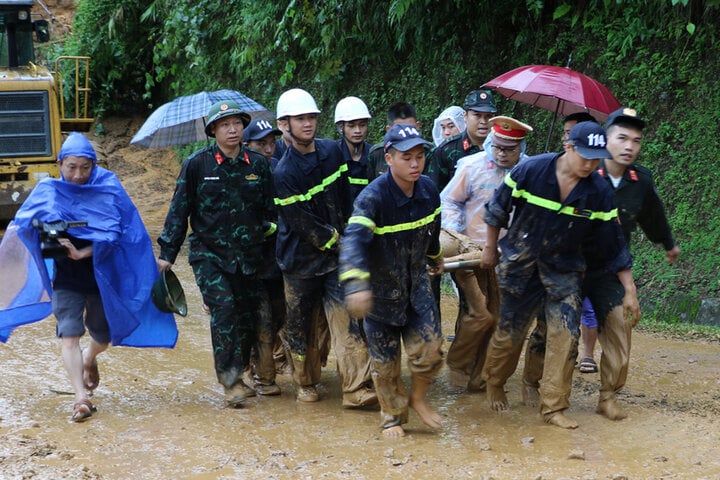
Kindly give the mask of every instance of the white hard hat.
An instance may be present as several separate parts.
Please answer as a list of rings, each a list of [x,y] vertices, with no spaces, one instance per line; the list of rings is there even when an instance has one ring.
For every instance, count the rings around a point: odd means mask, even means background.
[[[278,119],[289,116],[294,116],[314,113],[316,114],[321,113],[312,95],[303,89],[295,88],[284,92],[279,98],[277,104],[277,111],[276,115]]]
[[[372,118],[366,105],[359,97],[349,96],[340,100],[337,104],[335,110],[335,123],[342,121],[351,121],[361,119],[368,119]]]

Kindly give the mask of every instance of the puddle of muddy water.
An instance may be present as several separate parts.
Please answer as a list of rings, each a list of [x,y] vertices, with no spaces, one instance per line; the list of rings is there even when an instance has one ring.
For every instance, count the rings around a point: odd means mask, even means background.
[[[630,419],[613,423],[595,414],[598,375],[577,375],[570,413],[581,425],[580,429],[567,431],[544,425],[536,412],[519,404],[518,373],[508,383],[512,411],[499,415],[488,408],[483,394],[450,394],[445,371],[430,391],[430,401],[445,418],[443,430],[432,433],[411,413],[408,438],[387,440],[379,432],[377,411],[342,410],[333,357],[323,372],[322,402],[302,405],[295,401],[289,376],[277,378],[283,392],[280,397],[254,397],[243,410],[222,409],[222,390],[214,379],[207,319],[200,307],[200,299],[189,267],[181,262],[175,267],[188,295],[190,316],[178,319],[180,339],[173,350],[112,348],[100,357],[101,384],[93,398],[99,412],[84,425],[67,422],[73,397],[56,393],[70,389],[61,362],[52,319],[18,329],[0,350],[3,366],[0,431],[5,435],[25,435],[54,446],[53,453],[38,461],[48,468],[77,463],[103,478],[192,479],[264,478],[614,478],[718,478],[720,474],[720,432],[717,412],[684,408],[682,402],[710,402],[718,397],[717,346],[685,343],[677,346],[672,342],[636,334],[634,367],[623,400],[629,404]],[[681,392],[684,400],[673,400]]]

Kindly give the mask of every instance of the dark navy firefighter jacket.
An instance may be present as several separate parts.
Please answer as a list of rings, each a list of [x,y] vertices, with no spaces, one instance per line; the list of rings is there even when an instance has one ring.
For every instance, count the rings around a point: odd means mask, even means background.
[[[279,266],[283,273],[301,278],[310,278],[330,273],[338,268],[338,241],[352,210],[352,200],[348,177],[348,167],[337,144],[333,140],[315,139],[315,152],[304,155],[292,146],[286,150],[273,173],[276,197],[274,201],[279,213],[276,253]]]
[[[369,184],[368,163],[368,156],[372,145],[367,142],[363,142],[363,151],[359,161],[353,160],[346,141],[342,138],[336,142],[341,150],[344,158],[348,166],[348,178],[350,185],[353,200],[356,199],[360,192]]]
[[[563,203],[560,199],[560,191],[556,175],[556,164],[560,153],[550,153],[530,157],[516,166],[506,177],[486,206],[485,220],[489,225],[508,229],[507,234],[500,242],[506,272],[512,274],[500,279],[504,288],[509,288],[514,295],[523,295],[527,280],[538,271],[546,288],[550,285],[553,296],[561,297],[579,292],[579,280],[587,267],[581,246],[587,241],[592,241],[596,246],[599,255],[603,256],[607,270],[615,273],[632,267],[632,260],[619,221],[612,188],[595,172],[579,181]],[[552,281],[554,275],[577,273],[578,282],[570,281]],[[512,223],[508,225],[514,207]]]
[[[415,184],[413,196],[408,198],[395,183],[389,171],[370,183],[360,194],[354,204],[354,209],[342,241],[339,278],[343,284],[346,295],[363,290],[372,290],[374,304],[368,318],[386,324],[401,326],[407,324],[407,312],[410,307],[418,312],[435,307],[426,266],[429,264],[436,265],[442,262],[442,253],[439,241],[440,225],[440,201],[437,189],[429,177],[422,175]]]

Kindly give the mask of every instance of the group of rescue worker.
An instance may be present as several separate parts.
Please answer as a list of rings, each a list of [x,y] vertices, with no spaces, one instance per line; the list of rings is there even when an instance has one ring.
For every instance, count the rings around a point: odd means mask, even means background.
[[[401,435],[411,406],[426,425],[439,429],[442,420],[423,399],[443,363],[440,317],[440,280],[445,265],[463,265],[450,273],[458,292],[458,315],[446,358],[451,386],[465,392],[485,392],[492,410],[508,409],[505,383],[515,370],[531,326],[535,325],[525,357],[521,402],[538,409],[547,423],[573,429],[578,424],[566,415],[578,352],[582,298],[594,308],[601,347],[599,413],[615,421],[626,416],[615,396],[627,379],[632,329],[640,317],[628,243],[638,223],[651,241],[664,245],[670,264],[680,256],[649,170],[637,164],[645,122],[634,109],[624,107],[610,114],[603,127],[591,119],[568,117],[562,152],[528,156],[526,139],[533,127],[515,118],[499,115],[491,90],[471,90],[462,106],[446,108],[434,122],[434,146],[423,139],[414,106],[403,101],[390,106],[384,141],[373,146],[367,141],[371,114],[364,101],[351,95],[338,101],[333,114],[340,140],[317,139],[319,109],[310,92],[294,87],[277,99],[277,124],[252,118],[231,100],[218,102],[208,112],[206,132],[216,142],[190,156],[183,164],[160,238],[159,270],[172,268],[189,229],[189,260],[209,315],[215,370],[228,406],[240,408],[249,396],[281,394],[275,379],[279,357],[290,365],[296,398],[301,402],[318,402],[321,370],[332,347],[342,384],[343,408],[380,406],[381,426],[388,435]],[[406,349],[412,383],[409,395],[400,382],[400,340]]]
[[[510,408],[504,385],[516,369],[527,340],[520,396],[523,404],[537,409],[547,424],[575,429],[579,424],[568,416],[573,371],[595,372],[595,339],[601,344],[598,414],[615,421],[628,416],[616,396],[628,378],[632,329],[641,318],[629,248],[632,233],[639,225],[649,240],[663,246],[667,263],[676,263],[680,254],[649,170],[637,163],[647,122],[628,106],[610,113],[603,127],[585,111],[566,116],[561,152],[528,156],[527,138],[534,128],[517,119],[499,114],[491,90],[469,91],[462,106],[449,106],[434,120],[432,144],[423,138],[414,106],[402,101],[389,106],[383,142],[367,143],[371,114],[363,100],[350,95],[336,103],[334,117],[339,140],[317,138],[319,108],[310,92],[294,87],[278,97],[275,126],[265,119],[254,119],[232,100],[216,102],[209,109],[204,133],[215,141],[184,159],[159,242],[158,270],[166,276],[189,237],[189,259],[209,317],[214,366],[228,408],[243,408],[248,397],[281,395],[276,376],[287,363],[299,402],[319,402],[321,373],[332,347],[341,379],[343,408],[379,407],[383,434],[402,437],[410,407],[429,428],[441,428],[442,420],[424,398],[446,360],[451,388],[463,393],[484,392],[493,411]],[[145,271],[153,261],[152,243],[136,209],[115,176],[98,166],[94,149],[82,134],[67,138],[58,158],[62,178],[41,181],[16,216],[0,246],[0,253],[22,247],[28,252],[16,259],[24,270],[43,280],[5,288],[16,298],[0,310],[0,342],[18,325],[46,318],[50,293],[66,367],[75,393],[71,421],[84,422],[97,411],[88,396],[101,382],[96,357],[111,345],[174,346],[178,332],[172,316],[135,297],[137,291],[148,291],[157,277],[123,276],[133,266]],[[80,213],[94,226],[63,237],[53,279],[44,261],[35,221],[71,220]],[[443,354],[440,309],[441,276],[448,271],[458,292],[457,316],[447,355]],[[412,377],[409,392],[401,380],[401,345]],[[89,347],[81,350],[80,339],[87,329],[92,337]],[[585,351],[577,355],[581,330]]]

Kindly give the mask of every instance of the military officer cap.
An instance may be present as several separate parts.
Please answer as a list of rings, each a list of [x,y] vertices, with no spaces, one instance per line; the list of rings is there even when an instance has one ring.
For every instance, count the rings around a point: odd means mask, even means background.
[[[526,136],[528,132],[533,131],[533,128],[529,125],[507,116],[497,116],[490,119],[488,123],[490,124],[493,136],[493,144],[502,147],[513,147],[518,145]]]
[[[622,123],[631,125],[641,130],[645,128],[646,122],[641,118],[640,118],[636,110],[628,107],[622,107],[611,113],[605,124],[605,130],[615,124]]]
[[[464,105],[465,110],[472,110],[480,112],[484,112],[493,113],[497,112],[496,103],[490,90],[473,90],[466,97]]]

